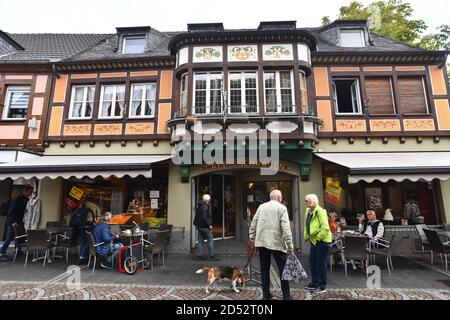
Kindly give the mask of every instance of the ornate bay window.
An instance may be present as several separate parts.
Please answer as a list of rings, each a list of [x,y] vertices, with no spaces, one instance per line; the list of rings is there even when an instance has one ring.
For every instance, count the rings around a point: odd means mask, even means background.
[[[264,73],[265,102],[266,110],[267,113],[291,113],[295,112],[293,89],[293,76],[292,71],[269,71]]]
[[[254,113],[258,112],[257,76],[257,72],[230,72],[229,77],[229,113]]]
[[[195,73],[194,78],[194,86],[195,90],[194,95],[194,108],[193,112],[196,114],[217,114],[222,113],[223,97],[222,98],[223,90],[223,76],[221,72],[207,72],[203,73]]]

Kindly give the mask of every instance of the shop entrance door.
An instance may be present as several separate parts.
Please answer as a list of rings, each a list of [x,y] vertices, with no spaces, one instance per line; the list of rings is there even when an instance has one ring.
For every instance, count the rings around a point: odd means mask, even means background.
[[[199,202],[204,194],[210,194],[211,198],[211,203],[210,208],[212,217],[213,233],[214,239],[226,239],[235,237],[236,225],[236,180],[233,175],[217,174],[210,174],[208,175],[203,175],[196,178],[196,201]]]

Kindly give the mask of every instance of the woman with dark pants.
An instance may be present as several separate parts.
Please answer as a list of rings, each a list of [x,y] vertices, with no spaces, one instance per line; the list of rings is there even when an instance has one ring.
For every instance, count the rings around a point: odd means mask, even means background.
[[[310,265],[312,282],[305,288],[316,293],[321,293],[326,292],[327,280],[327,269],[328,251],[332,241],[332,236],[328,222],[328,216],[326,210],[320,207],[317,195],[313,194],[310,194],[305,196],[305,202],[307,206],[305,214],[305,226],[304,237],[305,241],[309,240],[311,244],[310,249]]]

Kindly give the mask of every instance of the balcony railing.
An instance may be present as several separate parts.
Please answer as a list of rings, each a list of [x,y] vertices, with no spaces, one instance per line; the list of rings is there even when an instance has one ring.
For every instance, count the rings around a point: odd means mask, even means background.
[[[251,106],[247,105],[243,105],[239,106],[229,106],[227,109],[227,115],[252,114],[259,114],[260,107],[255,105]],[[265,114],[295,114],[297,109],[295,105],[287,105],[283,106],[265,106]],[[211,107],[201,106],[195,106],[193,109],[193,114],[200,115],[213,115],[224,114],[224,107],[220,106]]]

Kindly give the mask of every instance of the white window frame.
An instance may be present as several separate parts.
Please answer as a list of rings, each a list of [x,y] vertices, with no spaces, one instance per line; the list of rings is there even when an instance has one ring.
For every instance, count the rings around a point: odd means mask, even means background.
[[[122,119],[126,112],[125,98],[126,86],[125,84],[105,84],[101,86],[101,91],[99,108],[98,113],[98,119]],[[112,116],[110,115],[106,116],[102,116],[103,103],[104,97],[104,91],[106,86],[112,86],[113,88],[113,93],[112,98],[111,104],[112,102],[111,113],[114,111],[114,108],[116,101],[117,86],[123,86],[125,90],[124,91],[124,102],[123,100],[124,105],[124,109],[121,116]]]
[[[340,29],[339,35],[340,37],[340,46],[343,47],[354,48],[361,47],[365,47],[366,45],[365,38],[365,34],[363,29]],[[359,32],[359,33],[361,37],[361,45],[355,46],[344,46],[342,42],[342,34],[345,33],[349,33],[351,32],[355,32],[353,33]]]
[[[183,114],[181,111],[184,110],[184,114],[185,116],[187,114],[189,102],[188,104],[188,97],[189,89],[188,91],[189,81],[189,74],[187,73],[185,73],[181,75],[180,88],[180,95],[179,97],[180,101],[179,106],[180,114]],[[186,100],[186,104],[184,107],[183,104],[183,96],[186,96],[185,102]],[[186,82],[185,86],[185,90],[183,90],[183,84],[184,78]]]
[[[95,95],[96,86],[94,85],[73,85],[72,88],[71,95],[71,99],[69,111],[69,115],[68,119],[71,120],[87,120],[92,119],[92,115],[94,111]],[[81,114],[84,115],[86,110],[87,99],[88,91],[88,87],[93,87],[94,89],[94,101],[92,101],[93,105],[92,106],[91,116],[87,117],[85,116],[77,117],[73,117],[73,109],[75,101],[74,102],[75,96],[75,92],[76,88],[84,88],[82,104],[81,110]]]
[[[255,114],[259,113],[259,93],[258,86],[259,88],[258,75],[258,71],[246,70],[248,71],[229,71],[228,76],[228,113],[231,114],[238,114],[242,113],[242,114],[246,113]],[[241,74],[241,112],[235,112],[231,113],[231,103],[230,105],[231,97],[231,79],[230,74]],[[247,89],[245,83],[245,79],[246,79],[245,75],[250,73],[255,74],[256,78],[256,112],[247,112],[246,91]],[[252,87],[248,89],[253,89]]]
[[[125,36],[123,37],[122,48],[122,54],[135,54],[144,53],[145,51],[145,35],[136,35],[134,36]],[[126,40],[128,39],[143,39],[144,43],[143,51],[141,52],[137,52],[129,53],[131,52],[126,52]]]
[[[27,116],[28,114],[28,110],[30,105],[31,91],[31,87],[29,86],[7,86],[6,91],[6,97],[2,116],[2,120],[9,121],[15,121],[26,120],[26,116],[25,118],[8,118],[8,114],[10,109],[11,97],[13,92],[24,92],[28,91],[29,93],[29,98],[27,108]]]
[[[264,83],[264,101],[265,113],[271,114],[275,114],[279,113],[284,114],[291,114],[296,112],[294,88],[294,83],[293,70],[289,70],[291,83],[290,89],[291,89],[291,100],[292,111],[290,112],[283,112],[282,110],[281,99],[281,89],[280,72],[287,72],[288,70],[280,70],[274,71],[266,70],[263,75]],[[275,72],[276,92],[276,98],[277,106],[276,104],[277,111],[275,112],[268,112],[267,110],[266,93],[265,76],[264,75],[267,73],[272,73]]]
[[[220,74],[222,78],[222,83],[221,96],[220,94],[221,100],[221,108],[223,109],[224,105],[223,92],[224,88],[223,87],[223,80],[224,82],[223,72],[196,72],[195,74],[194,72],[193,87],[192,108],[192,114],[203,115],[218,114],[222,114],[220,113],[212,113],[210,112],[211,108],[210,104],[211,82],[211,75],[214,74]],[[196,76],[200,74],[205,74],[206,76],[206,98],[205,113],[196,113],[195,111],[196,107],[195,100],[197,90],[196,87]],[[213,89],[216,90],[218,89]]]
[[[134,83],[131,85],[130,92],[129,115],[128,113],[129,118],[134,119],[140,119],[153,118],[155,117],[156,107],[156,83],[154,82],[149,82],[145,83]],[[134,101],[133,98],[133,91],[135,86],[148,86],[146,85],[154,86],[155,88],[155,96],[154,100],[148,99],[147,99],[146,94],[146,90],[143,90],[141,97],[141,102],[143,107],[141,107],[141,115],[133,115],[131,114],[132,110],[132,106]],[[147,115],[143,114],[145,111],[145,104],[147,100],[149,100],[154,101],[154,106],[153,110],[152,115]]]
[[[424,93],[424,97],[426,106],[427,112],[426,114],[428,115],[430,114],[430,110],[429,108],[427,92],[425,82],[425,76],[421,76],[422,81],[422,85]]]
[[[336,79],[332,79],[332,87],[333,95],[332,99],[334,103],[335,110],[335,114],[338,115],[361,115],[362,113],[361,93],[360,86],[359,78],[334,78]],[[352,97],[352,104],[353,112],[339,112],[338,102],[337,95],[337,91],[335,83],[336,80],[341,80],[354,81],[355,88],[356,93],[356,97]],[[355,111],[354,99],[356,98],[356,107],[357,111]]]

